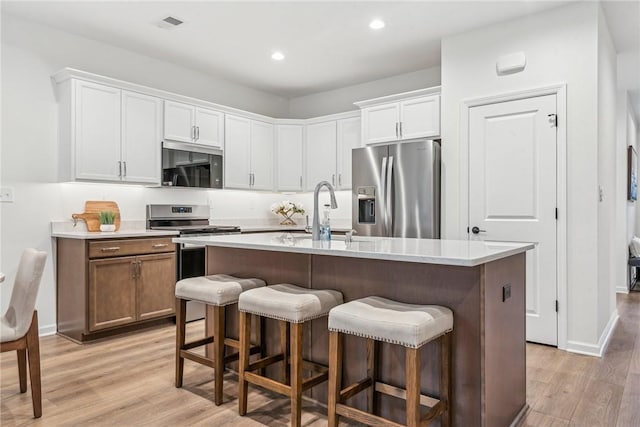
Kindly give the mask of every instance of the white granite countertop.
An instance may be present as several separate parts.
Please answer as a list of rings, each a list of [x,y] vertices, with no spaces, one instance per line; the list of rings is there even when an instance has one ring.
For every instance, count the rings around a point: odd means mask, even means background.
[[[122,221],[119,231],[113,232],[89,232],[86,228],[86,223],[79,221],[75,227],[72,220],[65,220],[63,221],[51,221],[51,237],[60,238],[83,239],[107,239],[118,238],[141,237],[152,237],[175,236],[179,234],[177,231],[165,230],[145,230],[145,221],[127,220]]]
[[[187,237],[174,238],[172,242],[202,244],[210,246],[275,251],[385,260],[463,266],[475,266],[524,252],[535,247],[532,243],[493,242],[481,241],[420,239],[408,238],[366,237],[355,236],[351,244],[347,245],[342,236],[335,236],[331,242],[312,242],[311,235],[304,234],[284,233],[262,233],[237,235]]]
[[[284,232],[288,231],[293,232],[304,232],[305,226],[303,225],[295,225],[291,226],[283,225],[241,225],[240,227],[242,233],[269,232],[277,232],[279,231]],[[331,230],[337,232],[346,232],[352,229],[349,227],[333,227],[332,225]]]

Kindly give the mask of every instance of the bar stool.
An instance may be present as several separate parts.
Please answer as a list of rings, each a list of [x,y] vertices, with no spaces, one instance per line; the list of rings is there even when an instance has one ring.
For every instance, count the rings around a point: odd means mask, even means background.
[[[370,425],[401,425],[388,419],[375,415],[374,393],[378,392],[406,400],[406,426],[413,427],[426,424],[442,414],[441,426],[449,426],[451,422],[450,404],[451,400],[450,380],[451,372],[451,333],[453,329],[453,315],[451,310],[445,307],[430,305],[411,305],[373,296],[352,301],[336,307],[330,311],[328,327],[330,332],[329,365],[328,426],[337,427],[340,415]],[[377,345],[381,341],[406,347],[406,363],[405,367],[406,387],[403,389],[377,381],[377,369],[376,362]],[[367,378],[342,389],[341,383],[343,356],[343,333],[367,338]],[[421,394],[420,387],[421,362],[420,349],[423,345],[439,337],[441,352],[440,393],[439,400]],[[368,412],[347,405],[342,402],[364,390],[368,392]],[[431,407],[425,415],[421,415],[421,405]]]
[[[244,416],[247,411],[248,382],[291,397],[291,426],[296,427],[301,426],[301,403],[302,393],[308,389],[327,380],[328,376],[327,367],[303,360],[303,328],[304,322],[326,316],[331,309],[343,302],[343,294],[334,290],[318,290],[304,288],[289,284],[279,284],[248,291],[240,295],[238,306],[240,313],[240,351],[239,374],[239,415]],[[251,325],[249,321],[249,314],[280,320],[281,353],[263,358],[250,364],[249,359]],[[253,372],[280,361],[283,362],[282,383]],[[303,364],[305,369],[318,372],[304,381],[302,376]],[[290,339],[290,354],[286,353]]]
[[[219,406],[222,402],[223,376],[225,365],[238,359],[239,352],[224,357],[225,346],[239,349],[240,345],[239,341],[225,336],[225,318],[226,306],[237,303],[241,293],[248,290],[266,286],[264,280],[253,278],[240,278],[223,274],[195,277],[181,280],[176,283],[175,292],[177,300],[176,327],[176,362],[175,385],[178,388],[182,387],[183,377],[184,359],[188,359],[215,369],[214,403]],[[212,334],[186,344],[186,301],[198,301],[213,307],[214,325]],[[189,350],[213,343],[213,359],[195,353]],[[250,354],[261,352],[260,344],[250,347]]]

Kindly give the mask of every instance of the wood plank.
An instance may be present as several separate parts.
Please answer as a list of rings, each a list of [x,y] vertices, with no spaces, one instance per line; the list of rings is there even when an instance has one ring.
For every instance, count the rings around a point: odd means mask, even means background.
[[[595,427],[599,426],[606,427],[615,425],[621,402],[623,391],[623,387],[618,385],[595,379],[591,379],[582,396],[571,419],[572,423],[578,425],[587,425]]]
[[[616,426],[619,427],[636,427],[640,425],[640,410],[639,406],[640,398],[640,374],[630,373],[627,379],[623,392]]]

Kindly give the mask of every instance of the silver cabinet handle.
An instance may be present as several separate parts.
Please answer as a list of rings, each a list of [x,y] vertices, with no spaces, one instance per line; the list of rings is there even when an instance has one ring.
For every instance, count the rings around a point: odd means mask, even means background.
[[[152,247],[157,249],[158,248],[163,248],[168,246],[168,244],[166,243],[159,243],[157,244],[153,244]]]
[[[119,171],[118,176],[121,177],[122,177],[122,162],[120,161],[118,161],[118,165]]]
[[[123,162],[124,168],[123,177],[126,177],[127,175],[127,162],[125,161]]]
[[[335,174],[332,174],[332,185],[334,186],[336,185],[335,180]]]
[[[300,184],[300,188],[302,188],[303,184],[303,178],[301,175],[299,180]]]
[[[132,278],[134,278],[134,280],[137,276],[137,266],[136,261],[132,261],[131,264],[132,274]]]
[[[137,273],[137,274],[138,279],[141,275],[141,261],[137,261],[136,265]]]
[[[198,135],[200,135],[199,126],[197,126],[195,127],[196,131],[196,138],[194,139],[199,140],[200,136]]]
[[[399,129],[399,124],[397,121],[395,124],[395,130],[396,138],[400,137],[399,136],[399,132],[398,127]]]
[[[402,138],[403,136],[403,122],[399,122],[399,137]]]
[[[120,250],[120,247],[116,246],[112,247],[109,247],[101,248],[101,251],[104,252],[112,252]]]
[[[191,129],[191,139],[194,140],[195,140],[195,126],[192,126]]]
[[[341,186],[342,186],[342,174],[338,174],[338,185]]]

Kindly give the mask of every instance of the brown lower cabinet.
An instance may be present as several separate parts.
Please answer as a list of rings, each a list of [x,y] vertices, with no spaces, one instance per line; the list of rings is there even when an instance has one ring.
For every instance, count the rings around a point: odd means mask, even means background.
[[[176,256],[175,247],[170,238],[143,238],[87,240],[59,238],[57,244],[57,301],[58,333],[74,340],[83,342],[145,326],[151,321],[169,318],[175,315],[175,298]]]

